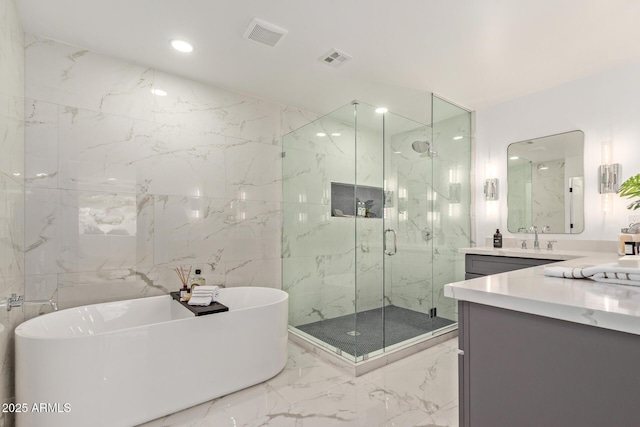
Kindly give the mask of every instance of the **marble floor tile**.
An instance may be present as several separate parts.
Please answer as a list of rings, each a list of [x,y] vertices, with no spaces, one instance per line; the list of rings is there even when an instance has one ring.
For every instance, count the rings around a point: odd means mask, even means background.
[[[317,427],[356,427],[458,427],[457,376],[457,339],[453,339],[357,378],[345,374],[294,343],[289,342],[289,360],[284,370],[272,379],[260,384],[147,423],[139,427]]]
[[[290,357],[283,371],[272,379],[266,383],[279,393],[291,403],[295,403],[301,400],[310,398],[336,385],[348,382],[351,378],[350,376],[318,358],[313,354],[308,352],[302,354],[297,357]]]

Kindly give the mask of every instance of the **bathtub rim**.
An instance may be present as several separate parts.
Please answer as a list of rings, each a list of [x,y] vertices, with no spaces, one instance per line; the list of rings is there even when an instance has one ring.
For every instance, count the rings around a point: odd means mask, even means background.
[[[104,331],[86,335],[62,337],[41,335],[27,334],[23,331],[25,325],[33,321],[42,321],[42,317],[62,315],[69,310],[76,310],[88,307],[100,306],[128,301],[136,301],[152,299],[173,299],[169,294],[149,297],[144,297],[121,300],[111,301],[68,308],[44,314],[25,321],[21,323],[15,328],[14,333],[15,339],[39,340],[68,340],[85,339],[123,332],[127,332],[156,325],[163,325],[168,323],[188,321],[198,317],[205,318],[211,315],[197,316],[177,301],[176,302],[182,309],[187,311],[191,316],[135,326],[109,331]],[[226,289],[268,289],[281,294],[278,299],[267,303],[236,309],[229,307],[229,311],[211,314],[216,315],[243,312],[241,311],[256,309],[280,304],[287,301],[289,296],[287,292],[283,290],[275,288],[252,286],[244,286],[245,287],[222,288],[221,292]]]

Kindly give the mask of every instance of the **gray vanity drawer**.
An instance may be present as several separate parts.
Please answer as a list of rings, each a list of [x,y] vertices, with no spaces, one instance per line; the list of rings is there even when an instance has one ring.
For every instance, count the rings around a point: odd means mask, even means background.
[[[501,273],[541,265],[558,262],[558,260],[539,259],[529,258],[523,258],[496,256],[485,255],[467,254],[465,258],[465,270],[468,276],[477,277],[471,275],[477,275],[481,276]]]

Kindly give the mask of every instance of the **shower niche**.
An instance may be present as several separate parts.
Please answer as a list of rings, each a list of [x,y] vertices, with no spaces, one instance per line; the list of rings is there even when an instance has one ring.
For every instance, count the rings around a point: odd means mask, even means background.
[[[351,103],[288,134],[283,137],[283,185],[282,270],[283,289],[289,293],[289,319],[290,337],[321,347],[359,367],[376,358],[392,355],[410,346],[423,345],[433,338],[456,334],[456,302],[443,295],[443,284],[464,279],[464,260],[457,248],[470,246],[470,113],[439,98],[431,97],[431,124],[421,123],[391,112],[377,113],[375,107],[361,102]],[[430,238],[423,238],[427,229]]]
[[[382,188],[377,187],[357,186],[350,184],[331,182],[331,217],[349,217],[382,218],[383,214],[384,193]]]

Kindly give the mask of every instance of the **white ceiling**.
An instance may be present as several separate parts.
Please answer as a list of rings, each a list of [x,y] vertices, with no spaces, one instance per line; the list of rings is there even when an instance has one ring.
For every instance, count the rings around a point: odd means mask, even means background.
[[[473,110],[557,85],[640,59],[640,0],[232,0],[17,0],[25,32],[65,42],[201,81],[323,114],[356,99],[372,104],[388,106],[392,111],[422,120],[429,109],[425,92],[432,92]],[[273,48],[243,39],[243,33],[254,16],[289,30],[288,34]],[[354,57],[337,69],[318,62],[319,56],[336,47]],[[195,51],[188,55],[173,51],[167,42],[174,38],[183,38],[195,44]]]

